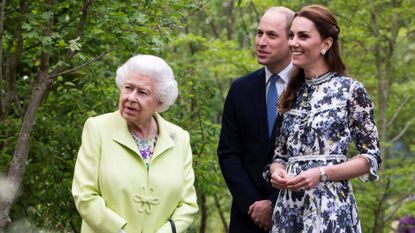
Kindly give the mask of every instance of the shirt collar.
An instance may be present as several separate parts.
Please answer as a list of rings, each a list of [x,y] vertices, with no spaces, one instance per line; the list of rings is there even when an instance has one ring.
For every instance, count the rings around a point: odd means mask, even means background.
[[[290,72],[293,66],[292,63],[288,63],[290,64],[286,67],[280,72],[278,74],[283,81],[284,83],[288,83],[289,79]],[[266,66],[265,67],[265,80],[267,84],[269,79],[269,78],[274,74],[270,72]]]

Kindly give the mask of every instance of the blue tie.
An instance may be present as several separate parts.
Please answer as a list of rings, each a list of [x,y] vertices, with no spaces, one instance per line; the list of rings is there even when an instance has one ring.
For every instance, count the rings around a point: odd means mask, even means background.
[[[267,105],[267,109],[268,129],[269,137],[271,136],[276,117],[278,97],[278,93],[276,87],[276,82],[280,77],[275,74],[270,77],[267,95],[267,99],[266,103]]]

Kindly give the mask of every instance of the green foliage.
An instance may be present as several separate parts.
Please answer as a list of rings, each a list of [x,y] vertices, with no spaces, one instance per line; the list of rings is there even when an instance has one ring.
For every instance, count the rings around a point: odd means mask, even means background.
[[[207,39],[190,34],[186,35],[180,34],[178,38],[165,48],[166,58],[173,68],[178,82],[180,91],[178,99],[173,107],[163,114],[168,119],[190,131],[194,160],[194,167],[196,175],[196,187],[200,201],[203,194],[207,197],[206,206],[212,206],[206,210],[210,220],[207,232],[216,232],[216,228],[221,229],[222,224],[218,220],[218,212],[230,211],[230,196],[222,177],[216,155],[217,144],[219,137],[222,108],[227,91],[232,80],[258,68],[251,51],[240,50],[237,43],[230,41],[223,41],[212,39]],[[217,210],[210,203],[214,202],[213,197],[220,203],[221,210]],[[177,59],[178,55],[182,59]]]
[[[19,1],[7,1],[3,38],[4,58],[10,59],[16,51],[19,20],[21,20],[21,35],[24,39],[23,53],[17,62],[19,68],[16,73],[17,79],[15,83],[17,99],[0,123],[0,148],[2,152],[0,159],[0,170],[6,174],[16,143],[23,113],[31,99],[32,86],[40,67],[40,54],[46,51],[49,56],[49,73],[70,69],[93,59],[104,52],[112,52],[111,54],[81,70],[65,75],[60,75],[53,81],[53,85],[48,97],[39,108],[30,142],[30,149],[26,172],[21,193],[11,211],[11,218],[19,225],[28,225],[32,228],[40,227],[63,232],[71,230],[79,233],[80,219],[75,210],[70,190],[72,181],[74,163],[79,146],[82,126],[87,117],[115,110],[117,106],[118,92],[113,78],[116,67],[133,54],[142,53],[157,53],[163,44],[171,39],[170,33],[182,25],[182,20],[200,5],[195,1],[171,1],[167,6],[165,1],[136,1],[130,2],[92,1],[87,10],[88,14],[85,24],[81,28],[83,1],[68,0],[55,3],[51,9],[47,9],[47,4],[42,1],[26,1],[26,10],[20,10]],[[52,33],[48,36],[43,36],[48,22],[53,17]],[[11,87],[2,85],[2,95]],[[67,55],[72,52],[75,56],[69,61]],[[5,76],[2,76],[1,84],[7,84]],[[18,229],[12,224],[9,230]]]
[[[118,1],[96,0],[89,6],[87,19],[82,34],[77,33],[84,1],[68,0],[55,2],[51,10],[44,1],[25,1],[28,9],[19,12],[20,0],[7,1],[3,38],[3,61],[9,62],[17,50],[19,21],[24,40],[23,53],[17,62],[15,91],[17,95],[12,107],[0,121],[0,172],[7,173],[22,123],[22,116],[31,99],[32,87],[41,64],[40,55],[46,51],[50,57],[50,74],[62,66],[61,71],[76,67],[95,58],[104,52],[111,52],[98,61],[74,72],[57,76],[47,97],[38,110],[34,130],[31,136],[29,158],[23,185],[20,195],[11,212],[11,217],[37,229],[48,229],[61,232],[79,231],[80,219],[75,209],[70,192],[74,163],[79,146],[82,126],[87,117],[117,110],[118,91],[114,82],[114,72],[126,59],[137,53],[149,53],[162,56],[172,66],[179,85],[180,94],[176,104],[163,114],[165,118],[188,130],[191,136],[197,190],[200,202],[202,194],[206,197],[206,204],[208,221],[207,232],[224,232],[218,213],[229,218],[230,195],[223,180],[217,160],[216,149],[219,137],[222,108],[231,81],[260,67],[256,62],[253,52],[254,37],[259,17],[269,6],[282,5],[298,10],[305,5],[315,3],[327,5],[337,16],[341,29],[341,49],[350,76],[364,83],[377,107],[383,90],[378,89],[379,79],[376,75],[376,57],[374,50],[376,45],[380,46],[382,61],[391,58],[393,62],[390,94],[388,100],[387,117],[390,122],[382,145],[390,155],[384,163],[385,167],[378,182],[363,183],[357,180],[353,182],[364,232],[372,232],[375,214],[384,210],[385,229],[389,227],[391,222],[408,213],[415,213],[415,202],[408,197],[415,194],[413,182],[415,171],[412,158],[415,152],[414,117],[415,35],[414,0],[391,1],[387,0],[374,0],[380,35],[375,37],[372,29],[370,4],[363,4],[357,0],[310,1],[306,0],[289,1],[221,1],[217,0],[205,1],[150,1],[146,0]],[[391,33],[397,26],[391,24],[393,17],[400,17],[397,41],[390,41]],[[5,67],[3,70],[1,96],[8,90]],[[53,16],[53,29],[50,35],[44,36],[45,26]],[[201,222],[198,218],[189,232],[197,232]],[[75,55],[70,61],[65,60],[69,51]],[[394,45],[391,57],[387,57],[390,44]],[[381,64],[380,69],[385,70],[385,65]],[[357,152],[352,149],[350,156]]]
[[[53,229],[70,229],[74,226],[79,233],[80,221],[75,208],[71,194],[71,186],[75,159],[80,143],[80,137],[84,121],[88,117],[115,110],[117,106],[118,90],[115,86],[113,75],[106,76],[93,69],[104,64],[97,64],[84,72],[75,73],[73,77],[62,78],[53,90],[49,93],[49,97],[39,110],[35,130],[33,134],[27,170],[24,182],[24,189],[13,212],[16,219],[26,218],[30,222]]]
[[[413,197],[415,193],[415,188],[412,184],[415,177],[415,169],[414,160],[391,159],[389,163],[394,164],[393,168],[389,168],[385,172],[380,174],[380,180],[376,182],[363,183],[363,182],[355,180],[353,182],[354,190],[359,208],[359,213],[362,223],[373,223],[376,212],[386,209],[386,214],[384,219],[386,228],[384,232],[389,232],[391,231],[390,227],[392,222],[405,215],[415,213]],[[363,232],[373,232],[373,224],[362,224]]]
[[[168,119],[189,130],[192,137],[192,145],[194,157],[194,164],[197,179],[196,184],[197,190],[205,194],[213,194],[223,190],[224,185],[217,160],[216,147],[218,141],[220,129],[220,118],[226,92],[232,79],[243,74],[245,69],[252,65],[252,56],[248,53],[242,53],[236,49],[236,45],[231,43],[224,43],[213,40],[208,43],[205,39],[191,35],[188,37],[179,37],[166,51],[181,49],[184,54],[188,53],[183,48],[190,44],[195,48],[200,48],[200,50],[194,51],[194,55],[182,60],[176,60],[170,63],[176,72],[176,76],[180,89],[180,95],[174,107],[164,114]],[[168,60],[173,59],[168,52],[166,56]],[[209,44],[209,49],[205,49],[205,44]]]

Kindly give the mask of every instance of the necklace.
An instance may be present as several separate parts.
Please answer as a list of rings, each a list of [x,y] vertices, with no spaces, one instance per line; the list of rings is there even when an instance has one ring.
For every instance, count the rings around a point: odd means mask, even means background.
[[[151,156],[155,147],[157,137],[150,137],[155,134],[149,132],[155,130],[151,130],[152,120],[153,120],[152,118],[148,128],[146,137],[144,138],[139,137],[135,135],[133,131],[130,129],[133,138],[137,145],[139,151],[145,163],[147,168],[149,168],[149,165],[151,160]]]

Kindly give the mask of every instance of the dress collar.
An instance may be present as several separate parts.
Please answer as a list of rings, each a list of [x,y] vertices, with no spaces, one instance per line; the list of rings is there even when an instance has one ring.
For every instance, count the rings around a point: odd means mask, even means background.
[[[311,86],[315,85],[319,85],[326,82],[330,80],[334,77],[335,77],[337,73],[335,72],[328,72],[311,79],[306,78],[305,81],[306,84]]]

